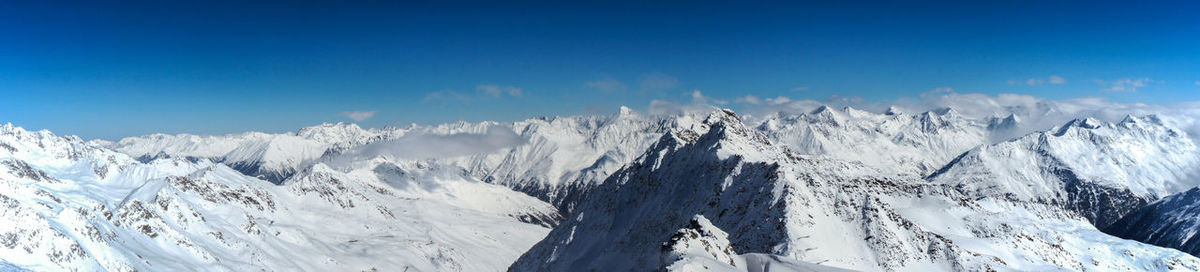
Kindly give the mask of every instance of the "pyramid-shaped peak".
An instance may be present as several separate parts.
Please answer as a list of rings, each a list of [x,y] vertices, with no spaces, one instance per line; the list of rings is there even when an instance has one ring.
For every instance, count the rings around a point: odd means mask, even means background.
[[[988,127],[990,130],[1007,129],[1013,129],[1019,126],[1020,122],[1020,118],[1014,113],[1010,113],[1007,117],[1002,118],[996,117],[992,120]]]
[[[952,107],[945,107],[943,108],[939,108],[931,110],[930,112],[939,115],[945,116],[950,115],[954,115],[958,114],[956,110]]]
[[[1131,114],[1127,114],[1122,120],[1120,123],[1125,124],[1125,123],[1129,123],[1134,124],[1139,123],[1139,118]]]
[[[825,113],[832,113],[833,109],[827,105],[823,105],[819,107],[810,112],[810,114],[817,115]]]
[[[1000,120],[1004,123],[1009,123],[1016,124],[1021,122],[1021,118],[1017,115],[1015,113],[1011,113],[1007,116]]]
[[[733,110],[729,109],[722,109],[711,112],[704,122],[705,124],[730,123],[741,123],[741,120]]]

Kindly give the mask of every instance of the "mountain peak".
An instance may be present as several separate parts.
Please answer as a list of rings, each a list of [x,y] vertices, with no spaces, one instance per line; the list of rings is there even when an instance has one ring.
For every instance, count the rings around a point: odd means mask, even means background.
[[[1139,121],[1137,117],[1131,114],[1127,114],[1122,120],[1120,123],[1138,123]]]
[[[899,115],[904,113],[904,111],[898,107],[896,106],[889,106],[887,110],[883,113],[886,115]]]
[[[945,108],[940,108],[931,110],[928,112],[931,112],[937,115],[944,116],[951,116],[956,115],[959,113],[952,107],[943,107]]]
[[[1095,129],[1100,127],[1105,123],[1097,119],[1090,117],[1081,119],[1077,119],[1070,123],[1070,126],[1079,127],[1089,129]]]
[[[1021,121],[1019,117],[1014,113],[1010,113],[1007,117],[1001,118],[994,118],[988,127],[989,130],[1012,129],[1017,128]]]
[[[712,112],[705,118],[704,123],[710,125],[721,123],[729,124],[730,123],[741,123],[741,120],[732,109],[721,109]]]

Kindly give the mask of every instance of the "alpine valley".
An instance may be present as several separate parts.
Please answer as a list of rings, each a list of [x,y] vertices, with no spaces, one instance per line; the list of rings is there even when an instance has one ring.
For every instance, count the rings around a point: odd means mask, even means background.
[[[516,122],[457,123],[364,129],[351,123],[323,124],[280,134],[253,132],[223,135],[155,134],[112,141],[90,140],[4,125],[0,129],[0,271],[872,271],[1200,271],[1200,178],[1200,149],[1192,136],[1159,115],[1130,115],[1112,120],[1084,117],[1043,127],[1027,122],[1047,113],[1018,109],[994,115],[965,113],[961,108],[863,110],[822,106],[800,112],[743,115],[719,108],[674,114],[644,114],[625,107],[610,115],[535,118]]]

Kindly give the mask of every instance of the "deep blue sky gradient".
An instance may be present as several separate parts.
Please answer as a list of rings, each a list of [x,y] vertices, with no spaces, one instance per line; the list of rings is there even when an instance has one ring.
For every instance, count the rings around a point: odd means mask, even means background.
[[[1051,99],[1098,96],[1121,102],[1165,103],[1200,98],[1200,5],[1195,2],[965,2],[707,3],[423,3],[236,2],[183,3],[179,1],[107,3],[31,2],[0,5],[0,122],[92,138],[112,139],[155,132],[216,134],[252,130],[279,132],[324,122],[348,120],[338,112],[371,109],[379,114],[359,124],[370,127],[465,120],[513,120],[527,117],[616,111],[621,104],[644,110],[652,99],[686,101],[692,89],[728,101],[744,95],[821,99],[834,95],[880,101],[911,97],[941,86],[961,92],[1030,94]],[[1115,80],[1146,78],[1148,83],[1134,91],[1106,91]],[[476,89],[480,85],[521,88],[521,96],[491,96]],[[599,90],[586,83],[603,80],[622,83],[624,90]],[[1045,79],[1052,75],[1065,78],[1066,84],[1023,84],[1028,78]],[[651,78],[674,79],[678,84],[642,87]]]

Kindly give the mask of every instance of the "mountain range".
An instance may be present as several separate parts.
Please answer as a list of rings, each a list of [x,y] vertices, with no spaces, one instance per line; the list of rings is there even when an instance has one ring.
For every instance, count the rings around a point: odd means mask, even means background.
[[[0,270],[180,270],[531,271],[624,270],[721,271],[1029,271],[1033,270],[1200,271],[1194,234],[1200,222],[1196,205],[1200,152],[1191,136],[1154,115],[1128,116],[1114,123],[1085,117],[1029,133],[1021,132],[1035,116],[1017,112],[993,116],[965,114],[952,107],[909,113],[895,107],[882,112],[823,106],[811,111],[748,116],[721,109],[672,115],[647,115],[624,107],[610,115],[535,118],[514,122],[483,122],[365,129],[350,123],[324,124],[280,134],[253,132],[223,135],[155,134],[111,141],[83,139],[0,125],[0,213],[13,224],[0,224]]]

